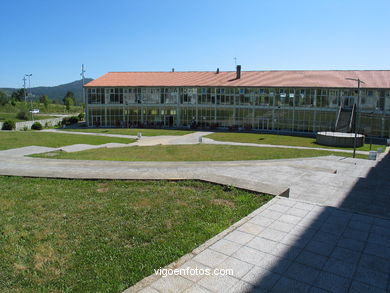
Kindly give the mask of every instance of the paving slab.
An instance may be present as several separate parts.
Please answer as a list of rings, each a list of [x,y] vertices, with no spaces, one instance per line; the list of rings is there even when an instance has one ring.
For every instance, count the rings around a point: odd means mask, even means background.
[[[209,267],[213,274],[193,279],[193,288],[201,288],[214,292],[291,292],[291,290],[299,292],[356,292],[357,285],[372,292],[386,292],[389,288],[389,277],[390,267],[387,259],[376,255],[379,251],[373,247],[369,249],[370,253],[363,253],[364,249],[370,244],[368,239],[357,242],[348,242],[343,235],[352,235],[356,219],[362,218],[365,222],[374,223],[379,222],[383,225],[390,225],[390,220],[361,214],[336,208],[320,206],[316,204],[304,202],[290,198],[276,197],[263,207],[244,218],[233,229],[229,229],[227,233],[218,235],[209,241],[209,244],[187,255],[186,265],[193,266],[200,263]],[[276,210],[289,201],[290,206],[297,207],[315,212],[317,217],[327,214],[319,225],[305,229],[292,229],[288,232],[277,234],[260,232],[255,235],[242,232],[243,228],[255,218],[264,219],[262,227],[274,227],[275,219],[270,225],[268,212]],[[160,292],[170,292],[161,287],[161,277],[153,275],[130,288],[125,292],[138,292],[142,289],[153,288],[161,288]],[[342,233],[336,233],[331,237],[322,234],[329,223],[342,227]],[[388,235],[387,231],[381,229],[376,225],[372,224],[364,228],[371,233],[383,234]],[[216,276],[213,268],[233,269],[234,273],[228,276]],[[182,283],[176,292],[186,292]],[[314,217],[308,212],[302,219]],[[289,223],[295,227],[299,227],[297,223]]]

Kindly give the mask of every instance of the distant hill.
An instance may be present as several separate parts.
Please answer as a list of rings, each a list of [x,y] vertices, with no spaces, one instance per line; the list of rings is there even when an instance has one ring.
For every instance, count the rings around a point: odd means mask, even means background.
[[[56,86],[48,87],[31,87],[31,93],[37,96],[44,95],[48,95],[50,99],[62,102],[63,97],[65,96],[68,91],[70,91],[74,93],[76,99],[76,103],[78,104],[82,103],[82,80],[77,80],[72,82]],[[18,89],[15,88],[0,88],[1,91],[3,91],[9,95],[14,91]],[[91,81],[94,79],[89,78],[85,78],[85,84]]]

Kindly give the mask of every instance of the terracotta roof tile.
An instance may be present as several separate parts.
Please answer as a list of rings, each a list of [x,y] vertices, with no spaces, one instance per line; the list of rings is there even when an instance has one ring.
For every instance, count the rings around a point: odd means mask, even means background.
[[[325,70],[321,71],[242,71],[240,79],[236,79],[236,71],[221,72],[217,74],[214,72],[110,72],[92,81],[85,85],[87,87],[139,87],[147,86],[168,87],[172,86],[183,87],[227,87],[231,86],[240,87],[309,87],[344,88],[356,88],[356,82],[345,79],[348,78],[359,78],[365,82],[361,87],[372,88],[390,88],[390,70]]]

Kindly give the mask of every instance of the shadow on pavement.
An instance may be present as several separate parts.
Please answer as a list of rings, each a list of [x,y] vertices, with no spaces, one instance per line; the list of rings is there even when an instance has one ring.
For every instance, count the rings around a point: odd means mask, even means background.
[[[253,292],[389,292],[390,254],[390,158],[388,154],[372,168],[366,178],[360,178],[339,207],[323,207],[312,204],[297,203],[292,205],[285,201],[279,201],[270,208],[275,212],[265,215],[274,220],[255,239],[246,244],[256,250],[257,256],[262,255],[256,265],[241,280],[250,284],[248,291]],[[285,217],[280,215],[291,215],[290,219]]]

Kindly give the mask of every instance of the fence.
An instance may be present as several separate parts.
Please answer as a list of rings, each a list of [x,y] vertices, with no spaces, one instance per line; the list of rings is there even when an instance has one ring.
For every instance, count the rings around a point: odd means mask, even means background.
[[[60,118],[55,118],[38,120],[30,121],[16,122],[16,125],[15,130],[23,130],[24,128],[31,129],[31,127],[35,122],[39,122],[41,123],[43,127],[48,126],[54,126],[58,124],[58,123],[62,121],[63,117],[58,117]],[[4,122],[0,122],[0,129],[2,129],[3,123]]]

